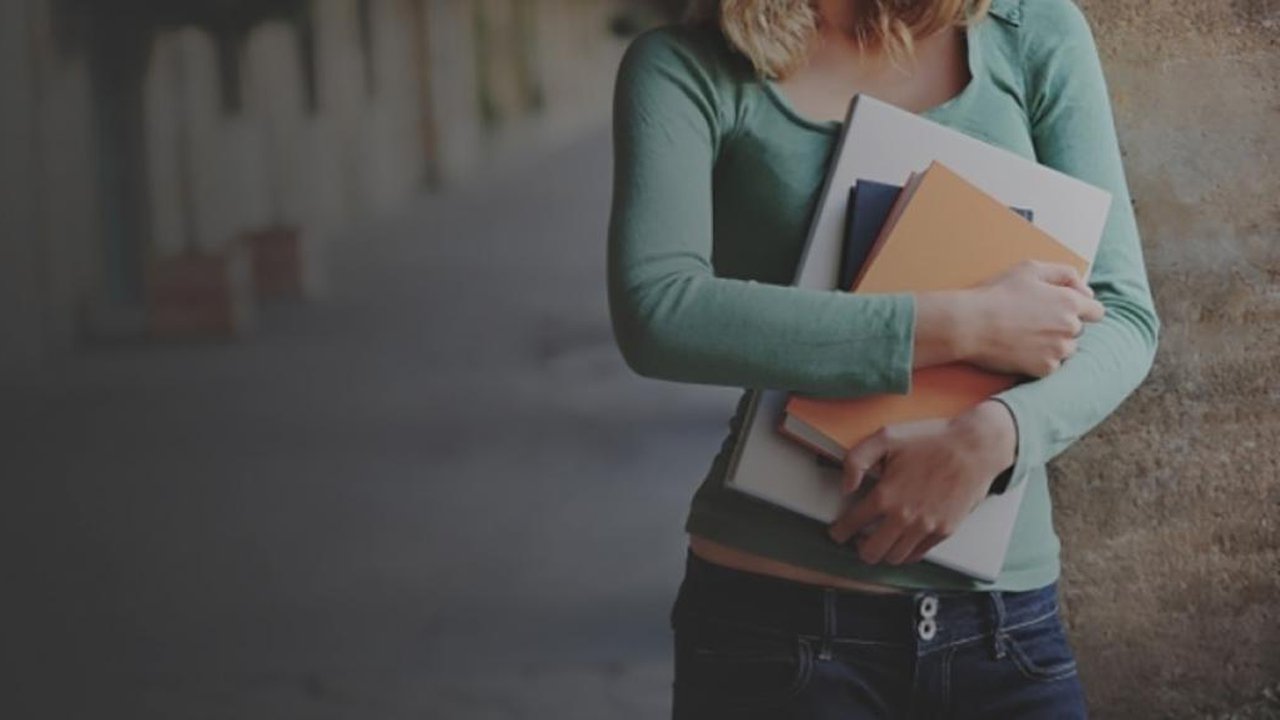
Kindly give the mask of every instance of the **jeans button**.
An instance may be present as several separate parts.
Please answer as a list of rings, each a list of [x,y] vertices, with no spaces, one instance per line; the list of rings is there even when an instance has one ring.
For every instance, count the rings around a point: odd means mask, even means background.
[[[921,600],[919,609],[922,617],[927,618],[932,618],[937,614],[938,608],[938,597],[931,595],[927,595]]]
[[[917,626],[918,632],[921,639],[927,641],[931,640],[936,634],[937,628],[935,620],[931,617],[926,617],[919,622]]]

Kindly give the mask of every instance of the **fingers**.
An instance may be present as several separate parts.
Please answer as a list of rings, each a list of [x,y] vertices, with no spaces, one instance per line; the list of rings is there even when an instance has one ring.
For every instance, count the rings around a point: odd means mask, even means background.
[[[1031,262],[1029,267],[1036,277],[1048,283],[1073,289],[1090,298],[1093,296],[1093,291],[1085,282],[1076,270],[1070,266],[1061,263]]]
[[[1038,278],[1046,282],[1076,291],[1079,294],[1074,296],[1076,315],[1085,322],[1098,322],[1105,316],[1105,308],[1096,298],[1093,290],[1074,268],[1067,265],[1056,263],[1032,262],[1032,270]]]
[[[882,428],[870,436],[852,447],[845,455],[842,485],[842,490],[846,495],[856,492],[872,469],[879,466],[889,447],[886,431]]]
[[[918,527],[908,527],[901,534],[884,556],[884,562],[893,565],[903,564],[914,552],[920,543],[926,539],[929,533]]]
[[[1077,338],[1083,333],[1084,323],[1077,314],[1070,314],[1065,320],[1065,326],[1064,328],[1071,338]]]
[[[884,427],[849,449],[845,456],[842,490],[847,496],[856,492],[873,468],[880,467],[891,445]],[[880,519],[883,513],[877,496],[868,495],[846,509],[828,529],[829,536],[836,542],[842,544]]]
[[[926,536],[914,549],[904,562],[904,564],[911,564],[921,561],[927,553],[944,540],[946,536],[940,533],[931,533]]]
[[[1075,355],[1078,349],[1078,342],[1074,338],[1063,340],[1061,351],[1061,358],[1063,361]]]
[[[1095,299],[1083,296],[1079,293],[1063,287],[1058,293],[1057,300],[1060,304],[1056,311],[1058,314],[1055,322],[1058,331],[1071,338],[1079,337],[1083,332],[1086,323],[1093,323],[1102,320],[1105,314],[1105,307]]]
[[[906,529],[903,523],[891,517],[887,518],[869,535],[858,541],[858,552],[861,559],[868,564],[877,564],[884,560],[890,551],[902,538]]]
[[[1098,322],[1105,316],[1105,307],[1097,300],[1090,298],[1080,298],[1077,303],[1077,316],[1082,320],[1086,322]]]
[[[924,527],[886,523],[890,527],[878,529],[859,543],[859,556],[867,563],[885,562],[892,565],[912,564],[921,561],[928,552],[948,537],[946,532],[931,532]]]
[[[1058,337],[1049,343],[1047,347],[1049,354],[1044,360],[1045,369],[1051,372],[1057,370],[1061,364],[1074,355],[1078,349],[1078,342],[1075,338],[1065,337]]]
[[[879,520],[883,514],[877,494],[873,493],[865,497],[846,509],[828,529],[828,533],[832,540],[840,544],[844,544],[856,534]],[[883,528],[877,528],[877,532]]]

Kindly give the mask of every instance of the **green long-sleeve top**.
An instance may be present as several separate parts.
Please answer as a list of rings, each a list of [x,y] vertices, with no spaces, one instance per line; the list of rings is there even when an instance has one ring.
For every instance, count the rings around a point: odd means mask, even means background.
[[[670,26],[648,31],[632,41],[619,68],[614,100],[614,190],[608,241],[608,284],[614,335],[629,366],[643,376],[674,381],[833,395],[908,391],[912,369],[915,300],[912,294],[865,295],[790,287],[841,123],[809,120],[797,113],[769,81],[759,78],[713,27]],[[995,396],[1010,408],[1017,430],[1017,455],[1008,486],[1028,483],[1006,561],[995,583],[978,582],[926,562],[905,566],[863,564],[853,548],[830,541],[824,525],[725,488],[726,463],[743,421],[746,394],[729,424],[730,431],[691,503],[686,531],[761,555],[840,576],[910,587],[1023,590],[1045,586],[1059,574],[1059,542],[1053,528],[1045,464],[1110,414],[1148,373],[1160,328],[1151,298],[1101,65],[1088,23],[1072,0],[994,0],[989,16],[966,29],[971,80],[959,95],[922,115],[1108,190],[1114,196],[1089,281],[1107,314],[1079,337],[1078,352],[1049,377],[1023,383]]]

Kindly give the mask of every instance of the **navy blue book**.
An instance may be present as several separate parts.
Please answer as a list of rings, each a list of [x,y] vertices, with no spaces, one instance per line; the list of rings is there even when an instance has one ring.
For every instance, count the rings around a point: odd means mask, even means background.
[[[838,288],[846,291],[850,289],[878,236],[903,186],[858,179],[850,189],[843,254],[841,259]]]
[[[845,239],[840,267],[838,288],[846,291],[850,289],[887,219],[898,196],[902,190],[902,186],[862,179],[858,179],[850,189],[846,222]],[[1033,221],[1033,212],[1027,209],[1013,208],[1011,209],[1029,221]]]

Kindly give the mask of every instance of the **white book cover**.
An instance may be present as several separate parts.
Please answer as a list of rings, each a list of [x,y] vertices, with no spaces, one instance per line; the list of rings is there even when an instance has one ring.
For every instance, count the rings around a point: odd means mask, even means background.
[[[854,97],[818,203],[795,282],[800,287],[825,290],[836,288],[850,187],[860,178],[903,186],[912,172],[921,172],[933,161],[941,162],[1007,206],[1029,208],[1034,212],[1034,224],[1092,263],[1110,207],[1110,193],[1041,164],[866,95]],[[729,465],[726,486],[825,523],[833,522],[842,507],[839,470],[816,463],[814,454],[776,430],[789,394],[781,390],[754,391]],[[988,497],[961,524],[956,532],[931,550],[924,559],[983,580],[993,581],[1000,571],[1026,486],[1021,484],[1009,492]]]

